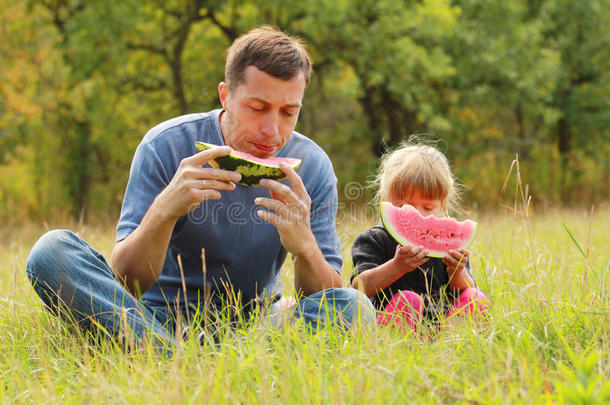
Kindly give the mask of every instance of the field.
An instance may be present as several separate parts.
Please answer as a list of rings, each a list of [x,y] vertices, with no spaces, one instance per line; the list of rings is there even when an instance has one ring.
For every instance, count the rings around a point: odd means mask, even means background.
[[[240,329],[222,336],[221,344],[199,347],[190,341],[171,359],[160,357],[151,350],[127,353],[110,341],[94,345],[45,311],[25,277],[24,268],[30,246],[45,231],[45,225],[30,225],[1,232],[0,257],[0,398],[7,403],[388,403],[597,403],[610,402],[610,253],[610,210],[598,208],[594,211],[533,211],[528,218],[508,212],[480,215],[479,233],[472,247],[472,264],[478,284],[491,300],[491,326],[482,329],[467,321],[443,325],[439,334],[430,339],[386,329],[356,328],[346,334],[332,328],[316,334],[307,334],[295,327],[280,331],[259,327]],[[341,215],[340,231],[345,255],[344,281],[350,273],[349,253],[352,239],[371,223],[354,215]],[[93,227],[71,225],[81,235],[108,258],[112,247],[114,235],[113,225]]]

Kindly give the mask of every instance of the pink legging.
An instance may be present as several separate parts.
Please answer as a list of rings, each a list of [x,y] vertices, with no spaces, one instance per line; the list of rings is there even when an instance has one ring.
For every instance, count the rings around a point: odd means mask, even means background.
[[[382,313],[378,316],[377,323],[383,325],[392,325],[398,327],[404,332],[403,325],[406,323],[412,330],[416,330],[424,311],[423,299],[420,295],[412,291],[406,290],[402,290],[391,298],[389,303],[385,307]],[[487,312],[487,305],[488,299],[481,291],[475,288],[467,288],[461,292],[458,298],[454,301],[452,306],[447,315],[448,318],[455,315],[473,315],[485,317]]]

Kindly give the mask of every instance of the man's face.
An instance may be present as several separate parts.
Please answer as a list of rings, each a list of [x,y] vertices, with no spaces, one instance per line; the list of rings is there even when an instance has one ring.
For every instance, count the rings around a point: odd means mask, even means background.
[[[295,127],[306,85],[304,75],[302,71],[288,81],[279,79],[261,71],[253,66],[248,66],[244,73],[244,82],[231,91],[224,82],[219,84],[219,97],[224,110],[220,118],[221,128],[225,144],[239,151],[248,153],[260,158],[267,158],[272,156],[280,150],[288,141]]]

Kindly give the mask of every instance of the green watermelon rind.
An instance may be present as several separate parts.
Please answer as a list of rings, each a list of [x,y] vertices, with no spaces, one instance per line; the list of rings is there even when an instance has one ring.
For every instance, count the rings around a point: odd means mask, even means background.
[[[278,167],[270,166],[257,162],[251,161],[235,155],[231,154],[214,159],[208,163],[213,167],[240,173],[243,176],[238,184],[246,186],[260,186],[259,183],[261,179],[271,179],[277,181],[281,181],[286,179],[286,175]],[[196,147],[199,152],[219,146],[198,141],[196,141]],[[292,167],[295,171],[301,164],[301,159],[293,159],[297,161]]]
[[[385,212],[384,205],[392,205],[388,202],[381,202],[379,206],[380,214],[382,222],[385,228],[392,237],[401,245],[413,244],[408,240],[403,238],[401,234],[391,225],[386,217]],[[471,221],[474,225],[473,233],[471,237],[461,248],[467,248],[472,242],[476,236],[478,229],[478,223],[474,221]],[[435,258],[444,258],[446,255],[446,253],[442,251],[438,251],[430,250],[427,256]],[[465,221],[458,221],[459,224]]]

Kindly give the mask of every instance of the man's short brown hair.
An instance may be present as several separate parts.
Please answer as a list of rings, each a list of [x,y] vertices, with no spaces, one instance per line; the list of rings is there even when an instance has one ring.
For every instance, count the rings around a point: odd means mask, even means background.
[[[312,64],[308,54],[300,40],[290,36],[271,26],[264,26],[254,29],[236,39],[228,50],[225,69],[225,83],[232,90],[244,82],[244,71],[249,66],[254,66],[258,69],[274,77],[288,81],[302,71],[308,86],[312,71]]]

